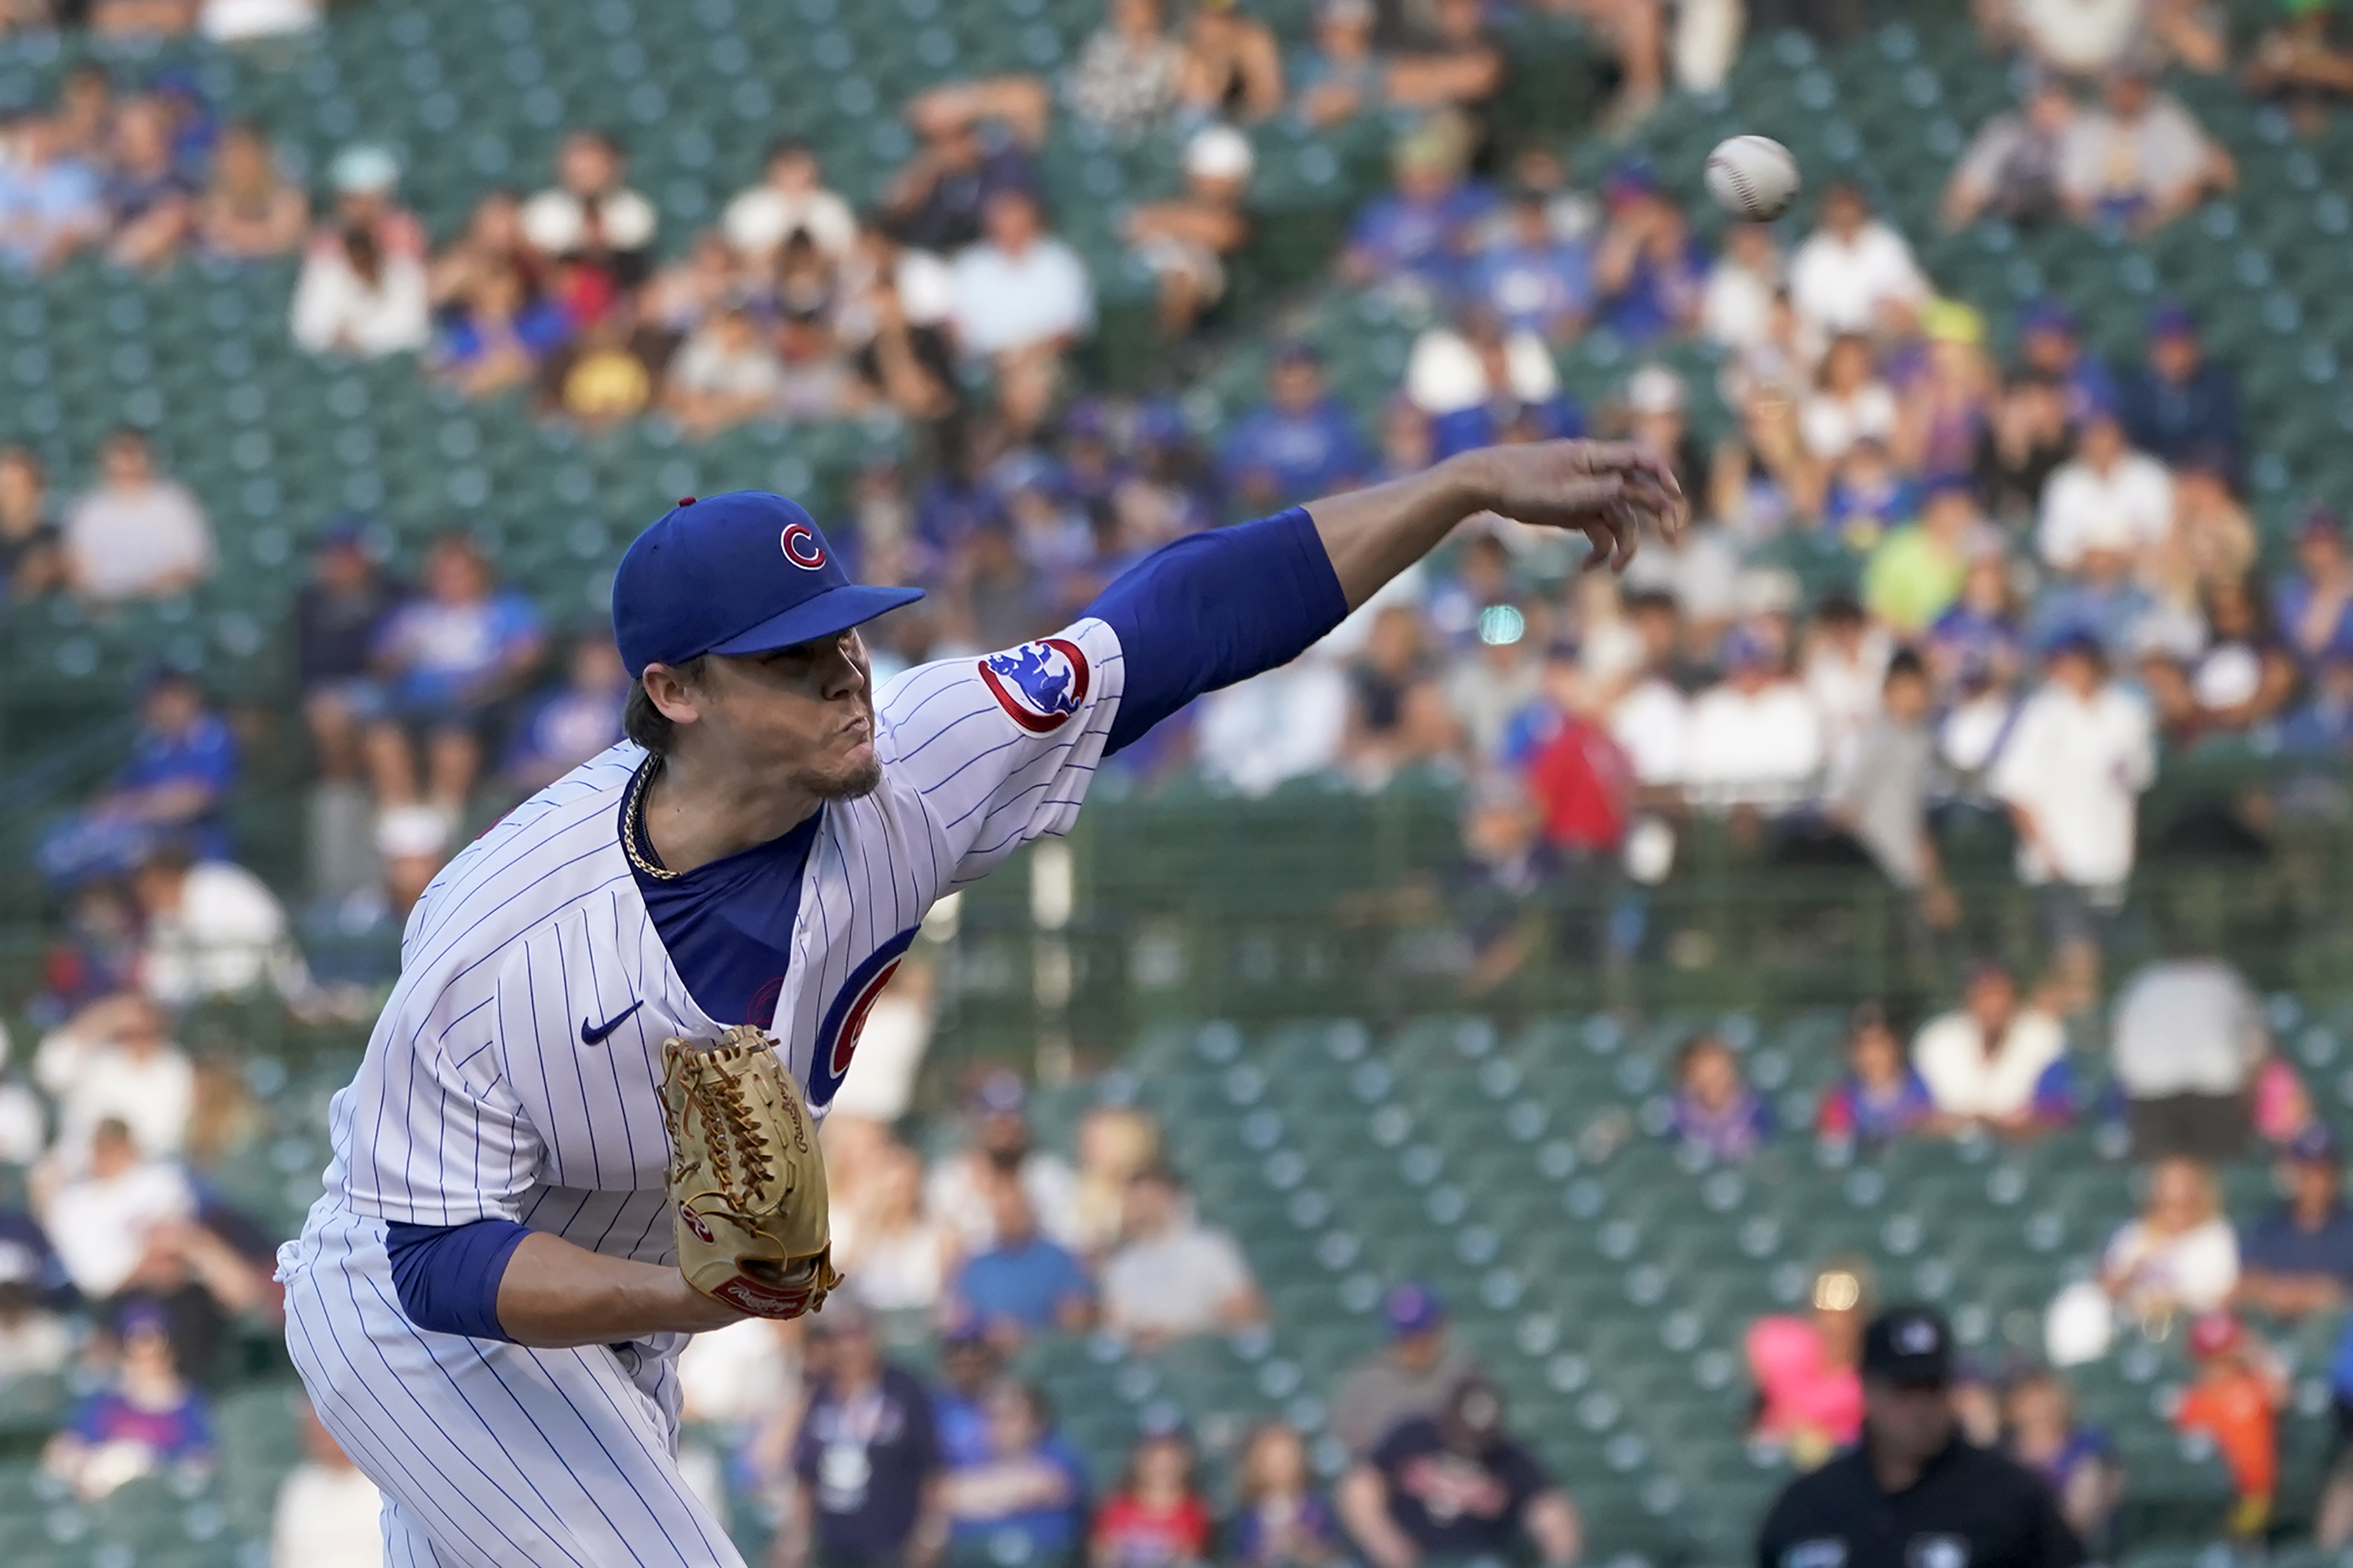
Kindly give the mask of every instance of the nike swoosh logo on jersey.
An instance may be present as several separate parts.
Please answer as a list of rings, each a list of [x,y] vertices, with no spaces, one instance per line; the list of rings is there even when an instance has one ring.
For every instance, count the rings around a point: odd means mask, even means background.
[[[600,1045],[617,1029],[642,1006],[642,999],[632,1002],[630,1006],[600,1026],[591,1026],[586,1018],[582,1022],[580,1031],[581,1043],[587,1046]]]

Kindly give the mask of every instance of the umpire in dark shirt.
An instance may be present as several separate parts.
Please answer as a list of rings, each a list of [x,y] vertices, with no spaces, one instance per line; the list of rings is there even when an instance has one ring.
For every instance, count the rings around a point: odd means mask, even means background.
[[[1758,1568],[2078,1568],[2085,1554],[2043,1481],[2009,1458],[1970,1444],[1960,1433],[1949,1399],[1952,1361],[1949,1328],[1939,1315],[1924,1308],[1898,1307],[1881,1314],[1866,1329],[1861,1367],[1866,1415],[1859,1443],[1787,1488],[1767,1516],[1758,1540]]]

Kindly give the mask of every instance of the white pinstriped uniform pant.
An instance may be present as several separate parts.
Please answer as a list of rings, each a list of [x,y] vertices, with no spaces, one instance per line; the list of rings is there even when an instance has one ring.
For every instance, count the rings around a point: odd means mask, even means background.
[[[417,1330],[398,1306],[386,1254],[385,1221],[337,1213],[281,1250],[290,1352],[326,1426],[387,1500],[383,1522],[387,1568],[744,1568],[739,1552],[681,1478],[673,1456],[680,1394],[672,1355],[624,1355],[604,1347],[546,1351]]]

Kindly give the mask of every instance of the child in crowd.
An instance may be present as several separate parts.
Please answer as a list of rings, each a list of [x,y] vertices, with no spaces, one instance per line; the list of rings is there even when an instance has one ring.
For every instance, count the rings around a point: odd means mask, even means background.
[[[1853,1012],[1847,1048],[1847,1069],[1824,1095],[1817,1115],[1817,1131],[1823,1138],[1876,1148],[1931,1127],[1937,1116],[1934,1100],[1924,1079],[1910,1064],[1883,1007],[1867,1002]]]
[[[2264,1343],[2229,1313],[2211,1311],[2192,1322],[2188,1343],[2199,1372],[2174,1415],[2175,1425],[2179,1431],[2203,1433],[2213,1440],[2230,1473],[2236,1499],[2230,1521],[2231,1534],[2243,1540],[2259,1539],[2269,1521],[2279,1475],[2278,1414],[2287,1402],[2287,1375]]]
[[[1761,1096],[1746,1083],[1738,1058],[1720,1038],[1704,1034],[1689,1042],[1677,1057],[1675,1073],[1677,1087],[1672,1104],[1672,1134],[1683,1148],[1719,1162],[1737,1163],[1748,1159],[1772,1135],[1771,1112]]]
[[[2037,1369],[2016,1380],[2002,1401],[2004,1449],[2014,1458],[2042,1477],[2051,1488],[2065,1518],[2092,1552],[2104,1556],[2114,1549],[2114,1524],[2123,1491],[2123,1478],[2106,1434],[2078,1421],[2073,1393],[2057,1373]]]
[[[1255,1428],[1241,1453],[1237,1487],[1237,1510],[1228,1528],[1224,1556],[1236,1568],[1326,1568],[1342,1558],[1336,1521],[1328,1503],[1314,1488],[1306,1447],[1296,1429],[1282,1421],[1271,1421]]]
[[[1213,1517],[1195,1481],[1193,1448],[1182,1430],[1172,1428],[1145,1435],[1134,1449],[1120,1488],[1105,1500],[1093,1524],[1089,1554],[1092,1568],[1181,1568],[1208,1560]]]

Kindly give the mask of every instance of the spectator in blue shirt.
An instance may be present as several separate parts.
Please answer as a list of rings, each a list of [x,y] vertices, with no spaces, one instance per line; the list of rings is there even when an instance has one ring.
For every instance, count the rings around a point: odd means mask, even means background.
[[[322,529],[316,542],[311,574],[296,596],[293,616],[297,670],[303,708],[320,773],[330,781],[355,778],[360,772],[360,736],[363,726],[378,712],[381,700],[370,662],[377,633],[400,599],[402,588],[382,567],[368,548],[359,519],[339,517]]]
[[[573,333],[573,321],[553,297],[534,294],[520,268],[510,264],[483,266],[456,310],[445,321],[428,359],[430,371],[475,397],[488,396],[530,381]]]
[[[2353,649],[2353,559],[2349,559],[2342,525],[2334,510],[2317,504],[2306,510],[2296,533],[2295,551],[2298,570],[2281,578],[2274,588],[2272,606],[2276,629],[2301,662],[2308,667],[2336,651]]]
[[[1467,292],[1495,313],[1510,330],[1533,331],[1556,343],[1567,342],[1579,331],[1592,307],[1592,258],[1584,244],[1559,237],[1553,228],[1548,193],[1525,186],[1513,196],[1504,234],[1471,264]]]
[[[1592,262],[1592,287],[1601,301],[1600,320],[1630,347],[1683,332],[1695,322],[1702,304],[1709,259],[1681,207],[1646,170],[1632,166],[1616,173],[1604,189],[1609,218]]]
[[[1678,1054],[1675,1068],[1676,1089],[1671,1100],[1671,1134],[1682,1148],[1716,1162],[1737,1163],[1750,1158],[1772,1136],[1774,1126],[1770,1110],[1761,1095],[1746,1082],[1737,1056],[1717,1037],[1704,1034],[1688,1042]]]
[[[1409,398],[1430,416],[1435,456],[1441,459],[1465,450],[1507,441],[1537,441],[1577,436],[1585,430],[1582,412],[1561,389],[1556,368],[1544,341],[1531,331],[1508,331],[1491,310],[1476,305],[1461,312],[1455,327],[1430,329],[1417,341],[1409,364],[1407,383]]]
[[[0,264],[15,271],[47,272],[104,232],[107,216],[97,173],[68,147],[64,123],[52,116],[35,116],[19,122],[14,164],[0,171]]]
[[[939,1385],[932,1394],[933,1411],[941,1460],[949,1469],[982,1463],[989,1457],[988,1396],[1001,1384],[1003,1359],[976,1321],[968,1319],[950,1323],[941,1333]]]
[[[238,771],[238,745],[227,721],[206,707],[201,689],[188,674],[165,668],[152,677],[140,700],[140,727],[128,759],[100,799],[47,832],[36,856],[44,875],[62,885],[98,876],[122,874],[166,844],[180,844],[199,858],[227,858],[231,848],[221,805]]]
[[[2120,551],[2104,548],[2086,552],[2075,579],[2046,590],[2036,604],[2028,640],[2036,650],[2052,650],[2073,637],[2087,637],[2098,643],[2112,659],[2126,660],[2140,650],[2138,634],[2158,607],[2152,596],[2131,578],[2132,561]]]
[[[1887,533],[1918,517],[1920,488],[1896,468],[1883,443],[1872,436],[1857,439],[1838,460],[1825,497],[1823,517],[1825,529],[1857,551],[1869,552]]]
[[[1866,1003],[1856,1009],[1852,1021],[1847,1051],[1848,1068],[1823,1097],[1816,1118],[1819,1136],[1876,1149],[1930,1128],[1938,1112],[1926,1083],[1906,1059],[1903,1045],[1879,1005]]]
[[[947,254],[980,239],[983,216],[994,195],[1009,191],[1035,193],[1037,183],[1032,159],[1015,129],[973,111],[976,106],[950,91],[926,95],[910,109],[923,143],[893,178],[883,198],[883,227],[898,241],[912,247]]]
[[[610,633],[600,630],[583,635],[573,647],[565,683],[539,696],[516,728],[501,770],[511,789],[522,795],[533,793],[619,742],[622,737],[621,714],[630,684]]]
[[[1058,1331],[1082,1331],[1091,1324],[1093,1313],[1091,1287],[1082,1265],[1071,1253],[1041,1235],[1029,1198],[1017,1180],[991,1179],[988,1197],[994,1223],[994,1238],[988,1248],[967,1258],[958,1270],[949,1292],[958,1312],[978,1325],[992,1343],[1009,1352],[1031,1336]]]
[[[2058,384],[2066,398],[2068,423],[2078,429],[2096,413],[2113,412],[2118,405],[2118,389],[2115,376],[2102,360],[2083,347],[2075,317],[2064,304],[2046,300],[2027,308],[2019,322],[2019,354],[2024,370]]]
[[[1371,469],[1375,461],[1348,411],[1327,393],[1320,355],[1308,344],[1292,342],[1277,349],[1268,377],[1268,400],[1235,422],[1218,458],[1220,479],[1243,510],[1255,516],[1351,487]]]
[[[377,636],[374,658],[385,692],[385,715],[372,727],[366,745],[380,802],[388,808],[428,803],[453,825],[460,820],[497,717],[535,667],[544,648],[544,634],[532,601],[519,593],[496,587],[488,563],[474,544],[461,535],[448,535],[430,547],[421,575],[424,593],[393,613]],[[421,789],[418,764],[420,754],[425,764]]]
[[[111,170],[101,192],[113,227],[108,255],[117,265],[138,269],[156,268],[171,259],[192,229],[195,210],[194,187],[176,164],[170,116],[161,100],[148,94],[127,98],[118,110],[111,146]]]
[[[2283,1163],[2287,1194],[2271,1212],[2242,1230],[2239,1245],[2241,1270],[2234,1304],[2242,1310],[2261,1311],[2280,1319],[2295,1319],[2342,1307],[2353,1290],[2353,1215],[2341,1193],[2341,1149],[2327,1127],[2315,1123],[2288,1144]]]
[[[968,1461],[952,1461],[944,1489],[953,1555],[1043,1565],[1071,1563],[1082,1539],[1087,1513],[1087,1478],[1077,1454],[1053,1428],[1051,1413],[1042,1394],[1026,1382],[1009,1379],[996,1385],[987,1397],[987,1447],[986,1454]]]
[[[215,1456],[215,1433],[205,1400],[181,1375],[162,1312],[150,1306],[127,1310],[120,1326],[121,1351],[119,1369],[108,1387],[80,1401],[43,1455],[43,1468],[68,1483],[84,1502],[97,1501],[134,1476],[166,1466],[191,1471],[209,1468]]]
[[[1412,279],[1439,290],[1450,286],[1461,271],[1462,247],[1468,235],[1493,209],[1492,196],[1485,187],[1464,178],[1462,136],[1449,121],[1433,119],[1401,139],[1395,153],[1395,187],[1368,205],[1356,218],[1341,264],[1342,275],[1352,282],[1367,283]]]
[[[2289,755],[2334,760],[2353,752],[2353,646],[2338,646],[2323,658],[2314,674],[2310,694],[2280,727],[2281,751]]]
[[[2238,386],[2230,370],[2206,358],[2196,321],[2185,306],[2166,302],[2150,315],[2147,363],[2121,387],[2117,408],[2134,446],[2174,465],[2197,452],[2210,452],[2221,458],[2224,476],[2234,479],[2241,469],[2244,448]]]
[[[941,1484],[941,1458],[930,1397],[917,1377],[883,1359],[870,1319],[855,1301],[837,1296],[829,1309],[808,1321],[814,1375],[808,1405],[797,1435],[791,1463],[799,1495],[787,1529],[802,1532],[788,1557],[805,1561],[813,1543],[816,1563],[873,1567],[935,1561],[945,1532]]]

